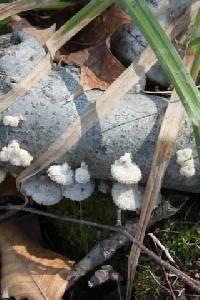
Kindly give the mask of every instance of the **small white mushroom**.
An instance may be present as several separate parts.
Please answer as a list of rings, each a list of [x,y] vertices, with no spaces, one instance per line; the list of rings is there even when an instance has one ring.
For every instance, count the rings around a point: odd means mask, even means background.
[[[183,176],[187,177],[191,177],[195,175],[195,168],[194,161],[195,160],[191,159],[187,161],[186,161],[184,165],[180,168],[180,174]]]
[[[110,191],[110,187],[109,186],[105,181],[101,180],[100,181],[98,185],[98,190],[102,193],[104,194],[108,194]]]
[[[120,159],[115,161],[113,165],[111,167],[111,174],[114,179],[120,183],[129,185],[137,183],[140,181],[142,176],[140,168],[134,163],[132,162],[130,153],[125,153],[125,155],[120,157]]]
[[[64,187],[62,191],[64,197],[68,198],[74,201],[82,201],[90,197],[94,190],[94,185],[92,182],[88,182],[84,184],[81,184],[77,183],[72,186],[68,187]]]
[[[182,166],[186,164],[184,163],[192,158],[192,149],[188,148],[183,149],[179,150],[176,152],[177,158],[176,162],[180,165]]]
[[[22,149],[17,141],[14,140],[10,143],[9,143],[7,147],[3,147],[0,153],[0,160],[4,162],[9,162],[13,165],[18,166],[25,166],[23,167],[29,166],[33,158],[30,153],[26,150]]]
[[[3,117],[3,124],[6,126],[17,127],[22,120],[23,122],[23,117],[20,115],[13,116],[9,115],[7,115]]]
[[[48,168],[47,173],[48,175],[51,179],[59,184],[64,185],[72,185],[74,182],[74,175],[73,171],[69,165],[67,164],[69,163],[64,163],[61,165],[52,165],[52,166]]]
[[[143,196],[137,186],[126,185],[118,183],[114,183],[111,192],[111,194],[114,202],[117,207],[122,210],[136,211],[136,210],[142,208]]]
[[[57,203],[62,199],[62,195],[61,190],[59,185],[54,182],[53,182],[46,176],[41,176],[37,175],[25,181],[22,185],[22,191],[28,196],[32,197],[32,198],[36,203],[41,204],[48,206],[53,205]]]
[[[81,162],[81,167],[76,169],[75,172],[75,179],[76,183],[78,183],[82,184],[86,183],[90,181],[90,175],[89,173],[87,164],[85,162]]]
[[[4,181],[6,176],[6,172],[2,170],[0,170],[0,184]]]

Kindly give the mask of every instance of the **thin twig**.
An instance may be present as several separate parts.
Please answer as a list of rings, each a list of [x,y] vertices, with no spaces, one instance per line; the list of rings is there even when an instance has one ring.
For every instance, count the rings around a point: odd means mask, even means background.
[[[156,245],[164,252],[166,256],[169,260],[170,261],[173,263],[175,263],[175,262],[171,255],[170,254],[168,249],[163,245],[162,244],[159,240],[153,233],[150,233],[148,234]]]
[[[107,230],[114,232],[119,232],[128,237],[130,241],[131,241],[137,245],[141,250],[153,260],[160,265],[164,267],[169,271],[176,275],[178,277],[185,283],[189,285],[192,289],[198,293],[200,293],[200,282],[197,281],[190,277],[186,274],[173,266],[172,266],[167,262],[163,260],[146,247],[141,243],[139,242],[128,233],[125,229],[107,225],[105,225],[89,221],[83,220],[79,220],[74,218],[63,216],[59,216],[54,214],[41,211],[36,209],[25,207],[20,205],[19,207],[16,205],[6,205],[4,206],[0,206],[0,209],[7,210],[18,210],[48,217],[69,222],[76,224],[79,224],[94,227]]]

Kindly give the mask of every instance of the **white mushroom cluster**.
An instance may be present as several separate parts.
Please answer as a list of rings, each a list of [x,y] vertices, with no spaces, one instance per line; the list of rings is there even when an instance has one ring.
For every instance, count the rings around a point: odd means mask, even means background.
[[[64,163],[61,165],[52,165],[52,166],[48,168],[47,173],[51,180],[56,182],[57,183],[61,185],[72,185],[74,182],[74,176],[73,171],[69,165],[67,164],[69,163]]]
[[[114,183],[111,191],[112,197],[114,202],[118,208],[118,217],[117,224],[121,226],[121,210],[128,210],[135,211],[142,207],[143,197],[141,193],[138,188],[138,183],[141,179],[142,176],[140,168],[136,164],[132,162],[130,153],[126,153],[115,161],[111,168],[111,176],[119,183]]]
[[[65,197],[70,199],[74,201],[82,201],[86,199],[91,195],[94,190],[94,184],[90,179],[90,175],[89,173],[87,164],[84,162],[82,162],[80,167],[73,171],[67,162],[61,165],[54,165],[50,167],[47,171],[47,173],[51,180],[61,185],[62,191],[62,195]]]
[[[30,153],[26,150],[21,148],[19,143],[17,141],[13,140],[12,142],[8,144],[8,146],[3,147],[0,153],[0,161],[12,163],[10,164],[17,166],[21,166],[25,167],[29,166],[33,158]]]
[[[118,161],[117,159],[111,167],[111,174],[113,178],[114,179],[120,183],[128,185],[134,184],[139,182],[140,181],[142,176],[140,168],[134,163],[132,162],[130,153],[125,153],[124,155],[119,158],[119,159]]]
[[[187,177],[191,177],[195,175],[195,167],[192,150],[193,149],[187,148],[179,150],[176,152],[177,158],[177,163],[181,166],[180,170],[180,174],[183,176]]]
[[[7,115],[3,117],[3,124],[6,126],[17,127],[22,120],[23,122],[23,117],[20,115],[13,116],[11,115]]]

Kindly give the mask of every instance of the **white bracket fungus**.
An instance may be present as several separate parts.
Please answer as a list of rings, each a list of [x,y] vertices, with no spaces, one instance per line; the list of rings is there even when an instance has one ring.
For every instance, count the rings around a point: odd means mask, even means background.
[[[126,185],[118,183],[114,183],[111,191],[112,197],[115,204],[119,209],[123,210],[136,211],[137,209],[141,209],[143,201],[143,196],[139,190],[137,186]]]
[[[180,174],[183,176],[187,177],[191,177],[195,175],[195,166],[193,157],[192,153],[192,149],[188,148],[186,148],[184,149],[179,150],[176,152],[177,156],[177,163],[181,166],[180,170]]]
[[[32,197],[32,198],[36,203],[41,204],[48,206],[53,205],[57,203],[62,199],[62,195],[61,190],[59,185],[53,182],[46,176],[42,176],[36,175],[26,181],[22,184],[22,191],[28,196]]]
[[[120,183],[129,185],[137,183],[140,181],[142,176],[140,168],[134,163],[132,163],[131,157],[130,153],[125,153],[125,155],[120,157],[120,159],[115,161],[113,165],[111,165],[111,174],[114,179]]]
[[[80,183],[75,184],[72,186],[68,187],[64,187],[62,193],[63,191],[63,196],[70,199],[74,201],[82,201],[90,197],[94,190],[94,183],[92,182],[88,182],[84,184],[78,184]]]
[[[22,120],[23,122],[23,117],[20,115],[13,116],[9,115],[7,115],[3,117],[3,124],[6,126],[17,127]]]
[[[52,166],[48,168],[47,173],[51,180],[57,182],[58,184],[65,185],[72,185],[74,182],[74,175],[73,171],[69,165],[68,163],[64,163],[61,165],[52,165]]]
[[[176,152],[177,158],[176,162],[181,166],[183,166],[184,165],[186,161],[190,160],[192,157],[192,149],[188,148],[183,149],[179,150]]]
[[[4,162],[9,162],[13,165],[18,166],[22,166],[24,167],[29,166],[33,158],[30,153],[26,150],[22,149],[17,141],[13,140],[7,147],[3,147],[0,153],[0,160]]]
[[[90,175],[89,173],[87,164],[85,162],[81,162],[81,167],[76,169],[75,172],[75,179],[76,183],[78,183],[82,184],[86,183],[90,181]]]

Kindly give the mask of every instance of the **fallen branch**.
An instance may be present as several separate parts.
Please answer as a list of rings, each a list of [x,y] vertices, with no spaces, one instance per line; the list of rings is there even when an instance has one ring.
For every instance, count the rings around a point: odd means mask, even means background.
[[[41,59],[30,73],[18,83],[16,84],[15,88],[6,94],[0,97],[0,112],[5,110],[17,101],[18,98],[23,95],[40,81],[44,76],[48,74],[51,69],[51,61],[54,57],[56,51],[61,47],[71,38],[83,28],[90,22],[99,14],[112,4],[113,0],[109,0],[101,1],[93,0],[84,7],[67,22],[57,31],[51,36],[46,43],[47,54]],[[18,7],[18,3],[28,3],[28,0],[19,0],[6,6],[13,5]],[[35,0],[36,3],[41,2],[43,5],[45,1],[39,1]],[[1,16],[1,7],[0,9],[0,18]],[[4,12],[5,6],[2,9]],[[30,8],[30,3],[28,5]],[[87,13],[89,15],[86,17]],[[48,3],[48,1],[45,2]]]
[[[59,216],[54,214],[41,211],[36,209],[13,205],[8,205],[4,206],[0,206],[0,209],[7,210],[16,210],[28,212],[44,216],[69,222],[76,224],[82,224],[80,225],[90,226],[102,229],[108,230],[112,232],[120,233],[128,238],[131,242],[136,243],[136,244],[142,251],[144,253],[147,255],[158,264],[163,267],[167,270],[174,274],[182,280],[185,284],[189,285],[192,289],[198,293],[200,293],[200,282],[197,281],[193,279],[187,275],[183,272],[172,266],[167,262],[163,260],[142,244],[139,242],[134,238],[132,236],[126,229],[92,222],[83,220],[78,220],[74,218],[63,216]]]
[[[20,190],[20,184],[29,178],[33,176],[64,155],[68,151],[70,150],[73,145],[77,143],[80,138],[91,128],[94,126],[97,121],[97,115],[101,118],[106,115],[117,102],[148,72],[157,60],[153,51],[148,47],[141,55],[136,65],[131,64],[111,85],[99,98],[91,108],[79,118],[75,120],[69,128],[43,153],[34,161],[32,165],[24,170],[17,178],[17,186]],[[196,17],[197,11],[200,6],[200,2],[196,2],[190,7],[183,16],[180,17],[168,27],[167,31],[172,40],[186,30],[187,28]]]

